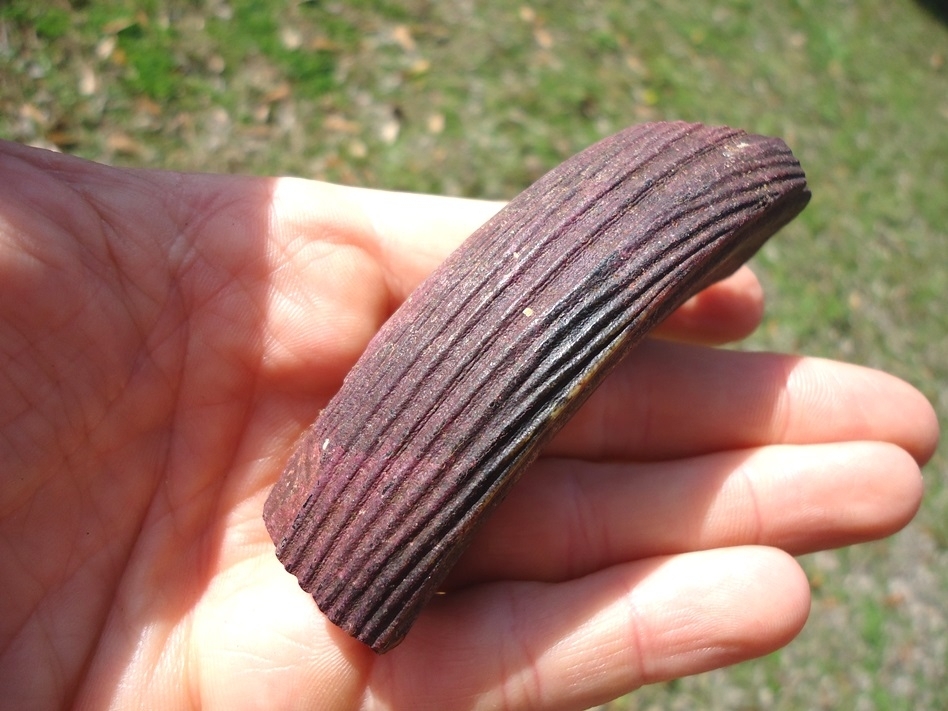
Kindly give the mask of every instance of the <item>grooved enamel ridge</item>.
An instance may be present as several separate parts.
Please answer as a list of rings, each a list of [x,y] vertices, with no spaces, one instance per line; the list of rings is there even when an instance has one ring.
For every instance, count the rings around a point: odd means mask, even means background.
[[[302,437],[265,505],[264,517],[279,558],[333,622],[380,653],[396,646],[443,580],[485,515],[497,504],[540,449],[634,344],[692,294],[737,268],[808,203],[809,195],[800,165],[782,141],[729,128],[680,123],[658,123],[631,127],[584,150],[537,181],[467,240],[411,296],[374,337],[332,401]]]

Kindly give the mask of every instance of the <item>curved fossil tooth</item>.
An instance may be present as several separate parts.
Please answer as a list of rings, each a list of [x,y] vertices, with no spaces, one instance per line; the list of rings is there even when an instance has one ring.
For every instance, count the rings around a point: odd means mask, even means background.
[[[410,297],[374,337],[336,395],[299,442],[266,503],[264,517],[279,558],[332,621],[380,653],[400,642],[425,603],[437,590],[483,518],[499,502],[538,451],[636,342],[689,296],[735,269],[806,205],[809,195],[801,167],[782,141],[729,128],[680,123],[655,123],[629,128],[588,148],[545,175],[463,243]]]

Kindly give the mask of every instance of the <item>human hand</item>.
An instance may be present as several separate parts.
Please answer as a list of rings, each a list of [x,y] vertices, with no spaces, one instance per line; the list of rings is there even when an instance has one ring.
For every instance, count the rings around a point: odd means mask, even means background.
[[[0,631],[0,688],[10,708],[241,708],[582,709],[650,682],[690,674],[763,654],[788,642],[802,626],[810,600],[805,577],[790,555],[887,536],[912,518],[922,493],[918,466],[932,454],[938,430],[931,407],[914,389],[888,375],[817,359],[726,351],[653,339],[635,351],[556,439],[478,536],[449,581],[449,594],[437,597],[401,646],[380,658],[328,623],[275,557],[261,518],[263,502],[298,434],[316,415],[383,320],[448,252],[498,208],[497,204],[351,189],[306,181],[194,175],[114,169],[12,144],[0,144]],[[738,339],[758,324],[762,300],[757,280],[745,269],[690,301],[663,326],[664,336],[703,344]]]

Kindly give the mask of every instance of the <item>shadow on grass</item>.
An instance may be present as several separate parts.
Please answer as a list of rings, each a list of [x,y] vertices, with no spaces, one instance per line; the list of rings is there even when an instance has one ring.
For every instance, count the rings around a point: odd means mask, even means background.
[[[943,24],[948,25],[948,0],[917,0],[918,4]]]

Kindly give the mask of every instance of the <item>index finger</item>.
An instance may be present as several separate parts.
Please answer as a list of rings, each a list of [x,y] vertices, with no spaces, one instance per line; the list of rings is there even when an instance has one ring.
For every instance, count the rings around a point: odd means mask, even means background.
[[[472,233],[505,205],[501,202],[352,188],[349,194],[363,214],[382,266],[386,273],[390,291],[396,303],[401,303],[421,281]],[[763,294],[758,281],[748,267],[742,267],[733,274],[693,297],[656,329],[655,334],[672,339],[709,344],[729,342],[745,337],[758,326],[763,312]]]
[[[596,459],[660,460],[775,444],[802,444],[864,440],[890,442],[905,449],[921,464],[932,455],[938,439],[938,424],[933,408],[921,393],[900,379],[869,368],[822,359],[778,354],[715,349],[650,340],[639,345],[614,371],[546,449],[551,454]]]

